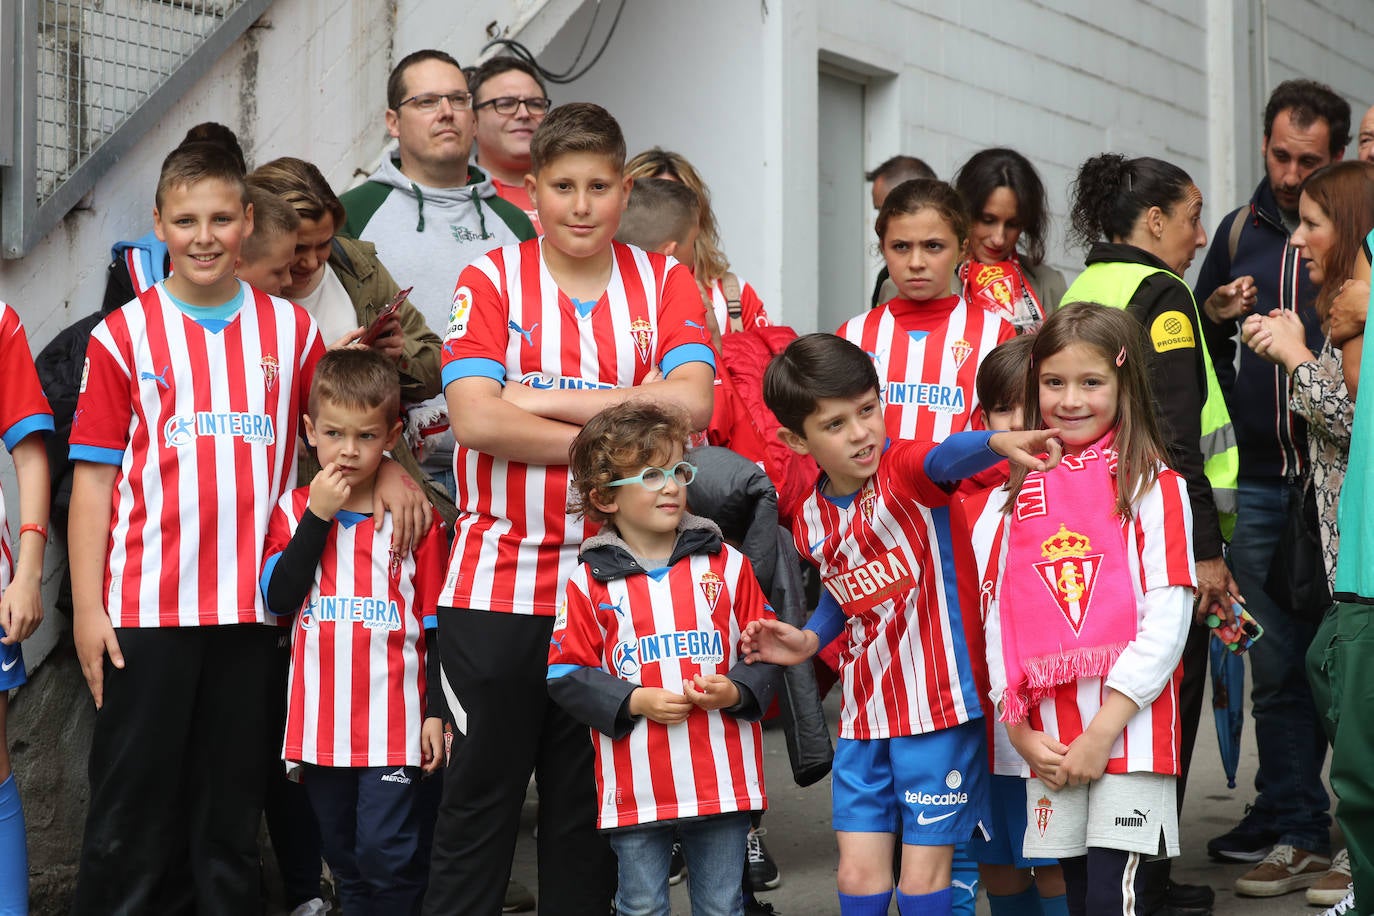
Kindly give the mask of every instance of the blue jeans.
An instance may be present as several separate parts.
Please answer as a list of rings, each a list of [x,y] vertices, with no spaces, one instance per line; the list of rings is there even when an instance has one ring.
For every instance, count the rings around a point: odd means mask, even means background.
[[[615,898],[616,916],[668,916],[670,909],[668,877],[675,829],[678,834],[686,862],[692,914],[696,916],[743,916],[743,903],[741,887],[750,819],[749,812],[734,812],[682,820],[659,822],[610,831],[606,835],[618,858],[619,882]]]
[[[1287,514],[1286,485],[1282,480],[1241,479],[1239,483],[1237,527],[1230,548],[1230,564],[1251,615],[1264,627],[1264,635],[1251,647],[1252,706],[1259,763],[1255,779],[1257,797],[1249,819],[1255,826],[1279,832],[1278,842],[1329,855],[1330,802],[1321,779],[1327,741],[1319,722],[1305,668],[1305,654],[1317,628],[1317,622],[1299,619],[1290,609],[1276,607],[1263,588],[1271,564],[1285,559],[1273,555]]]

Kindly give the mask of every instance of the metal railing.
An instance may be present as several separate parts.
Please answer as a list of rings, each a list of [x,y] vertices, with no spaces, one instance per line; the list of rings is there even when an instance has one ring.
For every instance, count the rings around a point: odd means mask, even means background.
[[[20,258],[80,201],[121,154],[130,148],[271,4],[271,0],[4,0],[0,5],[0,60],[13,60],[13,76],[0,80],[0,256]]]

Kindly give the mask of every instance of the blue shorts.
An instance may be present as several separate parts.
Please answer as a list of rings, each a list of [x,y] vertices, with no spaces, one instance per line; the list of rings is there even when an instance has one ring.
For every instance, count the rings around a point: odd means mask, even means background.
[[[1028,858],[1022,854],[1027,823],[1026,788],[1027,779],[1021,777],[992,775],[990,779],[990,825],[993,835],[990,839],[976,835],[969,843],[967,849],[969,858],[981,864],[1010,865],[1020,869],[1057,864],[1058,859]]]
[[[8,646],[0,645],[0,690],[8,690],[26,683],[27,679],[21,644],[16,643]],[[0,627],[0,636],[4,635],[3,627]]]
[[[832,770],[832,825],[837,832],[896,833],[900,825],[903,844],[927,846],[952,845],[966,840],[978,830],[986,834],[988,783],[989,778],[985,726],[979,719],[952,728],[925,734],[884,739],[837,739]]]

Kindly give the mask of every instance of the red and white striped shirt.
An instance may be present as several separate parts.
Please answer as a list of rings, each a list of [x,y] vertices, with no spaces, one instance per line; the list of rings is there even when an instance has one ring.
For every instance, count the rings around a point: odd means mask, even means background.
[[[54,428],[52,413],[41,387],[25,332],[17,312],[5,302],[0,301],[0,368],[3,372],[3,396],[0,400],[0,436],[6,448],[11,451],[28,436],[36,432],[51,432]],[[13,575],[12,543],[3,498],[0,498],[0,593],[9,586]]]
[[[258,586],[264,536],[275,501],[295,483],[297,435],[314,367],[323,350],[315,323],[301,308],[240,283],[244,303],[221,330],[212,332],[181,312],[158,284],[109,316],[92,332],[70,438],[72,459],[117,465],[104,589],[106,606],[115,627],[188,626],[264,622],[266,614]]]
[[[1182,675],[1180,660],[1191,617],[1191,598],[1195,580],[1192,543],[1192,515],[1184,478],[1164,467],[1157,482],[1134,506],[1134,518],[1122,525],[1136,606],[1137,636],[1119,655],[1107,678],[1086,678],[1061,686],[1055,695],[1032,707],[1028,719],[1032,729],[1048,733],[1067,745],[1078,737],[1100,709],[1110,687],[1142,705],[1112,747],[1106,771],[1110,773],[1145,772],[1178,775],[1181,725],[1178,691]],[[988,536],[989,563],[983,581],[987,595],[986,648],[993,701],[999,701],[1007,683],[1002,653],[1000,593],[1011,518],[1000,514],[1001,499],[991,498],[973,527]],[[1004,757],[1002,772],[1010,773],[1011,761]],[[1029,775],[1029,768],[1023,766],[1017,775]]]
[[[566,584],[563,607],[557,618],[549,651],[550,676],[561,666],[595,667],[636,685],[682,692],[682,682],[697,675],[726,674],[739,659],[740,632],[752,621],[772,616],[747,558],[726,544],[717,555],[699,554],[680,559],[664,576],[641,574],[600,582],[580,564]],[[603,829],[681,818],[766,808],[760,726],[718,711],[694,708],[684,722],[667,726],[642,717],[628,735],[618,740],[593,729],[596,754],[595,770],[600,803],[598,826]]]
[[[885,421],[890,438],[942,441],[952,433],[972,428],[977,405],[975,383],[978,366],[993,348],[1016,335],[1014,325],[981,308],[969,307],[961,297],[952,296],[928,302],[916,302],[899,298],[845,322],[836,333],[861,347],[873,360],[883,391]]]
[[[611,278],[601,298],[585,312],[557,287],[542,259],[539,238],[492,251],[464,269],[455,292],[453,313],[443,351],[443,385],[465,377],[490,377],[502,383],[570,389],[631,387],[639,384],[656,368],[666,376],[686,362],[714,364],[702,303],[691,274],[674,260],[615,242]],[[574,570],[579,545],[590,530],[566,511],[570,480],[566,465],[544,466],[500,459],[458,444],[454,454],[458,517],[448,573],[439,599],[440,605],[551,617],[558,607],[561,585]]]
[[[441,522],[436,515],[427,534],[410,554],[398,557],[390,549],[393,525],[389,513],[378,527],[372,517],[354,518],[350,525],[338,517],[332,524],[308,599],[294,619],[283,759],[324,766],[341,767],[421,766],[421,728],[426,709],[425,621],[432,625],[447,546]],[[273,561],[288,545],[307,509],[310,488],[305,486],[283,496],[272,516],[265,548],[268,577]]]
[[[819,567],[822,583],[848,616],[847,644],[841,656],[842,705],[840,737],[856,739],[875,739],[927,733],[949,728],[981,716],[955,580],[955,559],[949,521],[949,494],[928,478],[923,465],[931,444],[895,440],[882,455],[878,470],[845,507],[823,496],[818,485],[794,518],[794,538],[799,551]]]

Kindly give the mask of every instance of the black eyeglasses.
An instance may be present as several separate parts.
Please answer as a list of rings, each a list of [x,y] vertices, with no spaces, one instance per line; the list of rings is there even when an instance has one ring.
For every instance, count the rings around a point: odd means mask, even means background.
[[[533,117],[545,114],[551,106],[551,100],[545,97],[520,98],[514,97],[497,97],[475,105],[473,110],[478,110],[489,107],[493,108],[500,115],[511,115],[516,113],[522,103]]]
[[[402,101],[395,107],[398,111],[407,104],[412,104],[416,110],[422,113],[433,113],[438,111],[442,101],[447,100],[451,108],[455,111],[467,110],[471,106],[472,98],[469,92],[457,91],[450,93],[428,93],[413,96]]]

